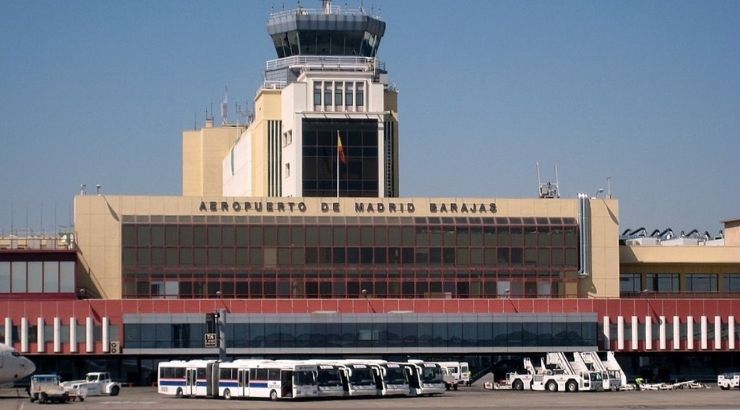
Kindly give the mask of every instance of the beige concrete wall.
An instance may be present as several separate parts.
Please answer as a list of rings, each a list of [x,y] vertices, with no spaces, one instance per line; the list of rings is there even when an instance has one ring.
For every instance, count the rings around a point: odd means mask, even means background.
[[[579,296],[584,297],[619,297],[619,205],[616,199],[590,199],[591,219],[591,246],[592,258],[590,278],[581,281]]]
[[[731,246],[740,247],[740,220],[729,220],[724,222],[724,230],[725,246]]]
[[[250,127],[252,139],[252,191],[255,196],[266,196],[268,192],[268,146],[267,142],[268,134],[268,120],[281,120],[281,90],[261,89],[255,99],[255,118]]]
[[[221,195],[223,186],[222,161],[237,138],[245,129],[245,127],[225,126],[224,127],[206,128],[193,131],[184,131],[182,136],[183,146],[182,158],[183,162],[183,196],[200,196]]]

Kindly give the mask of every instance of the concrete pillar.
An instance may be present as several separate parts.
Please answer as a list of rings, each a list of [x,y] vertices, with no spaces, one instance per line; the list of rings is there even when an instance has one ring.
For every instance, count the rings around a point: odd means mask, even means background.
[[[94,352],[94,323],[92,317],[86,317],[86,352],[90,353]]]
[[[55,354],[61,352],[61,322],[59,317],[54,317],[53,322],[53,350]]]
[[[687,340],[686,339],[687,345],[687,349],[689,350],[693,350],[694,348],[694,329],[693,316],[687,316],[686,320]]]
[[[645,329],[645,350],[652,350],[652,317],[650,316],[646,316],[644,325]]]
[[[705,351],[708,347],[708,328],[707,317],[703,315],[700,318],[700,348]]]
[[[714,319],[714,349],[719,350],[722,348],[721,329],[721,317],[719,316],[715,316]]]
[[[7,317],[6,316],[4,323],[5,328],[4,339],[4,343],[9,346],[12,346],[12,322],[11,318]]]
[[[621,314],[617,318],[617,350],[624,350],[624,318]]]
[[[680,318],[677,316],[673,316],[673,336],[672,340],[673,344],[673,349],[675,350],[679,350],[681,349],[680,338]]]
[[[28,326],[28,321],[26,317],[21,317],[21,328],[20,332],[21,346],[21,353],[29,353]]]
[[[104,353],[108,353],[109,351],[110,342],[109,337],[109,321],[108,317],[103,317],[102,322],[102,350]]]
[[[69,317],[69,334],[70,352],[75,353],[78,351],[77,338],[77,330],[76,319],[73,317]]]
[[[610,321],[609,316],[604,316],[603,319],[603,328],[604,340],[603,347],[606,351],[611,350],[610,345]]]
[[[639,348],[639,324],[637,316],[632,316],[631,319],[631,349],[634,350],[638,350]]]
[[[659,350],[666,350],[666,320],[665,316],[659,316]]]
[[[45,352],[45,340],[44,338],[45,334],[44,330],[45,326],[43,317],[37,317],[37,352]]]
[[[734,350],[735,348],[735,317],[733,316],[728,316],[728,349],[730,350]]]

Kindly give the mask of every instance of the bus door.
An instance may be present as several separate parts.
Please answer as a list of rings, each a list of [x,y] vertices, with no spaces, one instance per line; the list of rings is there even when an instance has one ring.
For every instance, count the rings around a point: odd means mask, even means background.
[[[218,397],[219,393],[219,381],[220,377],[219,370],[219,364],[215,362],[207,363],[206,372],[206,397]]]
[[[419,389],[421,388],[420,381],[420,377],[416,366],[414,365],[408,365],[410,366],[405,366],[407,373],[408,371],[409,379],[409,384],[411,388],[415,389]]]
[[[288,398],[293,397],[293,383],[292,383],[294,372],[291,370],[282,370],[280,374],[281,388],[281,397]]]
[[[239,397],[249,397],[249,369],[238,369],[238,381]]]
[[[195,394],[196,380],[197,373],[197,369],[191,369],[189,367],[186,371],[186,380],[185,385],[184,394],[190,396]]]
[[[372,366],[371,369],[375,383],[376,388],[379,392],[383,392],[385,391],[385,387],[383,381],[382,369],[379,367]]]
[[[348,395],[350,390],[349,383],[349,376],[347,373],[347,369],[342,367],[339,371],[340,378],[343,386],[343,389],[346,395]]]

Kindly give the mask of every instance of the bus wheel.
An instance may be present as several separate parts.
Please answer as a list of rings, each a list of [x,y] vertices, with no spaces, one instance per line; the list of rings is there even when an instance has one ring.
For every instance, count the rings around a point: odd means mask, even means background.
[[[230,389],[225,389],[223,393],[223,398],[226,400],[230,400],[232,396],[231,395]]]
[[[578,386],[577,382],[573,380],[569,380],[566,384],[566,391],[571,392],[577,392],[578,390]]]
[[[175,396],[179,398],[182,398],[183,396],[183,392],[181,388],[178,388],[176,391],[176,392]]]
[[[274,401],[276,401],[278,399],[278,395],[276,391],[277,390],[271,390],[270,395],[270,399]]]
[[[514,381],[512,386],[514,391],[515,390],[519,391],[523,390],[523,382],[520,380],[518,379]]]

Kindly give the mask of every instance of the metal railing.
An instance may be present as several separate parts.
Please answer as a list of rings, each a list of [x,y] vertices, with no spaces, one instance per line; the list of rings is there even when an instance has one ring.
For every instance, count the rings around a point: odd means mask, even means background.
[[[366,71],[385,70],[385,64],[377,59],[372,57],[327,56],[314,56],[299,55],[270,60],[266,61],[266,71],[272,71],[292,67],[300,67],[308,69],[323,70],[357,70]]]
[[[363,7],[344,7],[331,5],[328,9],[320,8],[309,8],[299,7],[292,9],[273,12],[269,15],[269,19],[280,19],[292,16],[331,15],[368,15]],[[374,18],[379,19],[379,16],[369,16]]]

